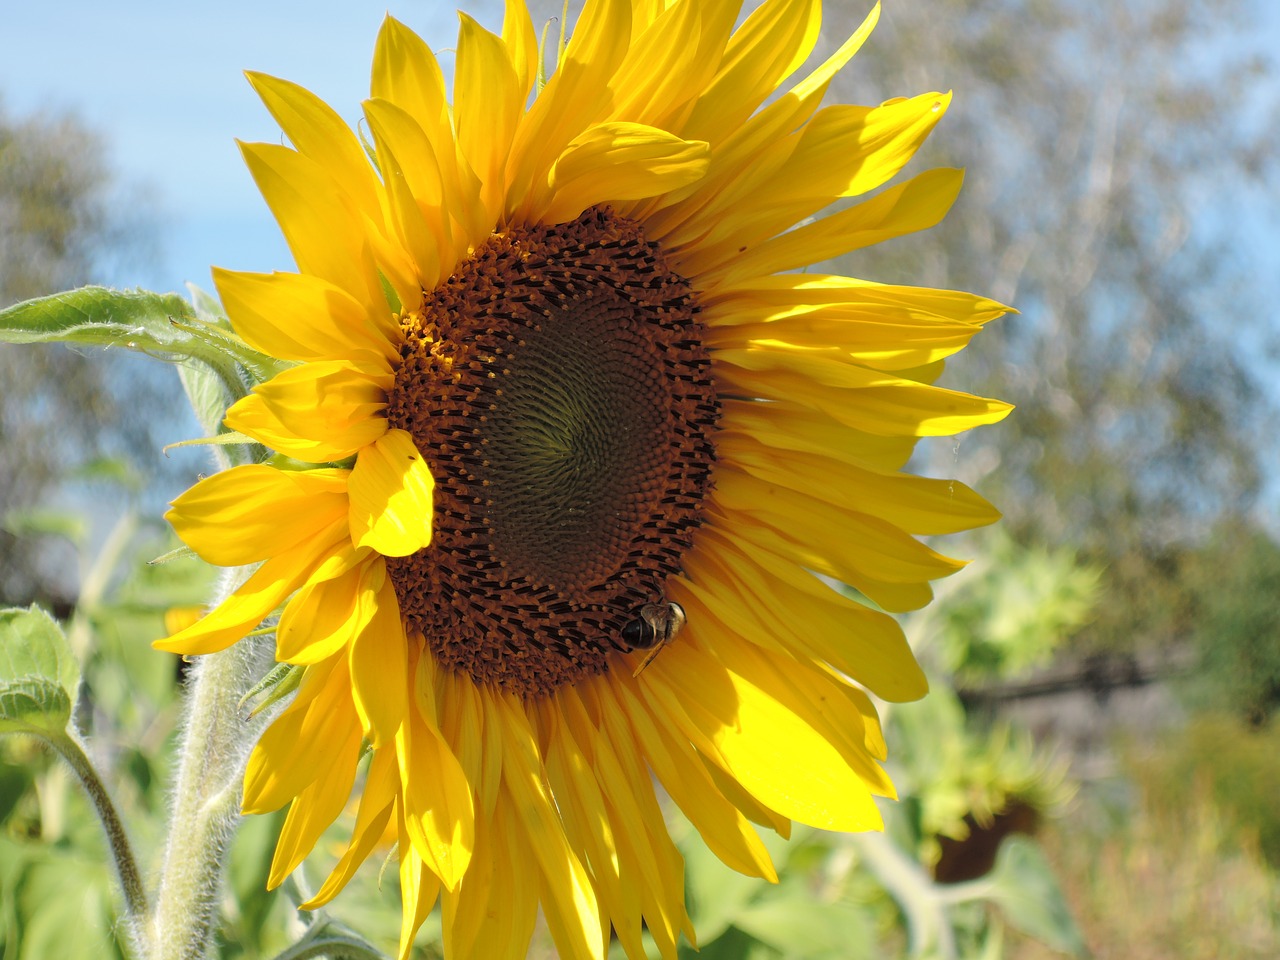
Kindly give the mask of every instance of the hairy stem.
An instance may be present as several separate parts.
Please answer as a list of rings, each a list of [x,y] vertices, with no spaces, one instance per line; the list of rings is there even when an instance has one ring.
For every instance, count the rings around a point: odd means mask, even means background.
[[[145,937],[146,921],[149,911],[146,892],[126,831],[107,790],[80,741],[74,734],[68,732],[60,735],[40,734],[42,738],[65,760],[77,777],[89,798],[103,827],[111,852],[111,857],[124,896],[128,930],[135,955],[145,955],[146,948]]]
[[[909,940],[908,949],[911,956],[920,956],[927,953],[942,960],[954,960],[958,955],[953,930],[943,902],[938,895],[930,877],[915,861],[904,854],[882,833],[870,832],[850,835],[850,839],[866,867],[871,871],[902,909],[907,922]]]
[[[173,794],[171,819],[151,933],[152,949],[151,960],[201,960],[210,954],[228,853],[239,816],[242,777],[249,753],[265,725],[267,716],[243,719],[236,708],[240,699],[271,664],[271,641],[250,637],[221,652],[196,658],[190,677]]]

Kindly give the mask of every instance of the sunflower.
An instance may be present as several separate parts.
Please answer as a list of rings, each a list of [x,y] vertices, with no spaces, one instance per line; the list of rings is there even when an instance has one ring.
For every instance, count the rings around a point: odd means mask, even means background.
[[[190,655],[224,649],[273,616],[278,660],[306,668],[296,695],[255,746],[244,783],[246,813],[289,807],[271,869],[273,886],[299,865],[361,784],[351,843],[307,909],[329,902],[388,830],[397,837],[403,909],[401,956],[438,900],[448,955],[456,957],[522,957],[540,908],[562,957],[603,957],[612,932],[631,958],[644,957],[643,927],[665,958],[694,933],[683,901],[682,861],[665,828],[657,783],[724,863],[748,875],[777,879],[754,823],[786,835],[793,820],[840,832],[881,826],[873,796],[894,796],[871,692],[891,702],[921,697],[927,685],[891,613],[927,604],[931,581],[961,567],[915,539],[991,523],[999,514],[963,484],[902,473],[916,440],[1000,420],[1009,405],[932,386],[944,360],[1006,308],[979,296],[790,271],[937,223],[958,193],[961,172],[934,169],[815,219],[838,200],[867,194],[895,176],[946,111],[949,94],[819,109],[826,87],[872,31],[879,8],[818,68],[775,97],[817,42],[819,0],[768,0],[736,27],[739,3],[702,0],[589,1],[545,86],[534,29],[523,0],[509,0],[500,35],[461,14],[451,103],[434,53],[407,27],[388,17],[377,40],[364,144],[330,107],[297,85],[259,73],[249,78],[292,145],[242,144],[243,156],[295,255],[298,273],[214,272],[233,328],[254,348],[293,364],[228,409],[225,423],[278,455],[205,478],[176,500],[168,517],[183,540],[213,565],[258,565],[228,600],[157,646]]]

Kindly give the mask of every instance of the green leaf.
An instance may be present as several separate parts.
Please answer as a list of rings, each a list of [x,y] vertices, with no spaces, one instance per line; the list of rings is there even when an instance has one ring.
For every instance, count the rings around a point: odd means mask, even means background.
[[[189,360],[178,365],[179,377],[197,421],[207,436],[214,436],[219,432],[224,417],[229,406],[249,391],[243,387],[229,387],[221,372],[213,366],[198,360]]]
[[[231,330],[231,325],[216,297],[189,281],[186,286],[190,294],[193,307],[197,318],[207,323]]]
[[[998,904],[1009,924],[1020,931],[1052,948],[1072,956],[1083,957],[1088,954],[1087,947],[1056,881],[1051,868],[1039,847],[1027,838],[1012,836],[1003,843],[995,866],[989,878],[991,899]]]
[[[756,902],[739,912],[733,924],[756,939],[773,947],[787,957],[808,959],[870,956],[876,943],[871,915],[857,905],[846,901],[824,901],[816,899],[807,881],[799,877],[786,877],[778,887],[770,889]]]
[[[176,294],[158,294],[142,290],[126,291],[90,286],[19,303],[0,311],[0,341],[18,344],[60,342],[122,347],[147,352],[185,353],[186,335],[172,327],[170,320],[193,318],[192,306]]]
[[[9,731],[62,733],[69,722],[79,680],[79,666],[60,627],[47,613],[33,606],[28,609],[11,608],[0,610],[0,733]]]
[[[281,362],[256,350],[229,330],[224,318],[208,310],[211,297],[201,294],[198,309],[176,294],[160,294],[143,290],[122,291],[91,286],[26,301],[0,311],[0,342],[20,344],[63,342],[132,349],[169,362],[201,361],[211,367],[226,391],[235,399],[247,392],[246,378],[258,383],[282,369]]]
[[[765,880],[740,874],[723,864],[701,841],[694,837],[680,848],[685,859],[687,892],[690,915],[694,919],[700,944],[706,945],[712,943],[734,924],[736,918],[761,891],[769,885]]]
[[[11,858],[18,864],[10,891],[13,913],[14,957],[19,959],[88,957],[116,960],[124,956],[115,934],[120,922],[111,907],[111,878],[101,851],[75,848],[69,850],[23,847],[8,841],[0,841],[0,860]]]

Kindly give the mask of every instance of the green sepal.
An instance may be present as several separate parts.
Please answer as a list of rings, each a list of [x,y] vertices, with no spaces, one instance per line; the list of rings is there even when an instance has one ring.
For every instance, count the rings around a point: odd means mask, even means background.
[[[70,721],[80,679],[80,667],[59,624],[47,613],[34,606],[27,608],[7,608],[0,611],[0,732],[20,732],[59,735],[64,733]]]
[[[399,297],[386,275],[380,271],[378,276],[383,293],[392,314],[399,314],[403,308]]]
[[[195,317],[188,320],[171,319],[171,324],[197,341],[201,341],[221,354],[231,356],[249,375],[252,383],[262,383],[293,364],[280,361],[251,347],[237,334],[220,324]]]
[[[261,694],[262,698],[248,713],[247,718],[253,718],[297,689],[305,672],[305,667],[301,665],[281,663],[275,667],[241,698],[238,704],[238,709],[243,710],[246,704]]]
[[[198,556],[189,546],[181,545],[151,560],[146,561],[149,566],[153,566],[165,564],[178,559],[198,559]]]
[[[209,436],[173,442],[164,446],[161,451],[167,455],[171,450],[204,445],[257,447],[265,452],[264,447],[251,437],[236,431],[227,431]]]

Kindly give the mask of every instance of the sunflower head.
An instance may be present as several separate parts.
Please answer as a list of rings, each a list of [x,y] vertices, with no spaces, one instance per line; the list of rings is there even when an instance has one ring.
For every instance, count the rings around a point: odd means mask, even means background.
[[[829,83],[872,31],[879,7],[827,61],[794,83],[819,34],[818,0],[768,0],[738,23],[738,4],[712,0],[588,1],[550,79],[533,95],[540,57],[524,0],[510,0],[498,34],[461,15],[452,91],[428,45],[391,17],[379,36],[365,114],[370,153],[332,109],[294,83],[249,76],[291,145],[244,144],[244,155],[295,256],[297,273],[214,273],[229,319],[249,345],[293,364],[230,408],[225,423],[282,456],[206,478],[177,500],[168,516],[186,543],[212,564],[258,565],[229,600],[157,645],[188,654],[211,653],[272,622],[279,660],[304,668],[296,696],[255,747],[245,781],[245,810],[289,808],[271,872],[274,885],[296,868],[356,792],[359,808],[350,844],[308,908],[330,900],[388,830],[397,840],[404,914],[401,955],[437,900],[450,956],[522,957],[540,909],[563,957],[603,957],[611,929],[631,958],[644,957],[643,928],[666,958],[692,930],[683,901],[682,862],[665,829],[655,783],[684,811],[710,848],[735,870],[777,879],[753,824],[786,833],[792,819],[835,831],[879,827],[873,796],[892,796],[872,693],[892,701],[922,696],[926,683],[891,613],[926,604],[931,580],[960,568],[916,539],[991,523],[997,512],[961,484],[901,472],[916,440],[1000,420],[1008,405],[933,386],[942,362],[1005,308],[981,297],[794,270],[937,223],[958,192],[959,171],[931,170],[886,188],[945,111],[950,96],[934,93],[872,107],[820,104]]]
[[[689,283],[669,270],[657,245],[646,241],[637,223],[619,218],[608,207],[593,207],[566,224],[509,229],[486,239],[446,282],[428,295],[420,311],[402,318],[406,342],[387,410],[388,423],[411,434],[418,449],[433,451],[436,517],[430,547],[388,563],[406,624],[426,639],[436,660],[482,684],[493,684],[533,698],[607,671],[614,654],[631,648],[622,630],[642,606],[663,595],[699,525],[715,456],[712,435],[720,415],[703,331]]]

